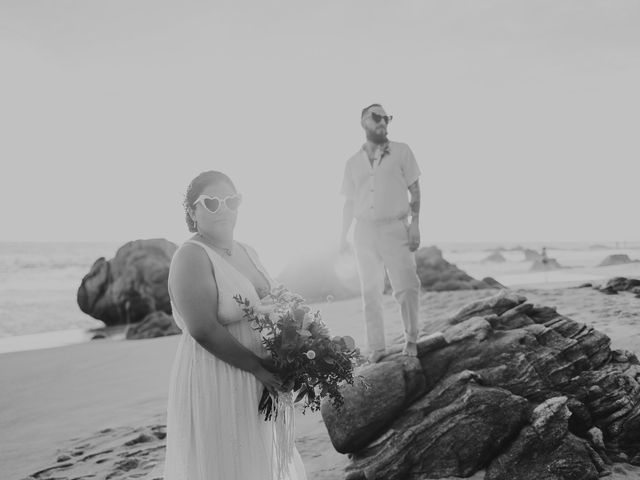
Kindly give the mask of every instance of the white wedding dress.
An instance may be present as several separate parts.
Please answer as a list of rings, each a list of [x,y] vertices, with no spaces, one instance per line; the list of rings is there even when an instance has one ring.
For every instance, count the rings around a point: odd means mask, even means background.
[[[306,473],[299,454],[293,443],[293,413],[279,416],[280,421],[265,421],[263,415],[258,413],[258,404],[264,387],[254,375],[230,365],[208,352],[191,337],[177,308],[173,305],[173,316],[182,333],[178,346],[170,380],[167,414],[167,441],[164,480],[306,480]],[[218,290],[218,319],[239,342],[262,358],[267,356],[258,332],[252,329],[233,297],[237,293],[255,305],[260,305],[260,299],[252,283],[239,271],[213,250],[200,242],[188,240],[206,251],[213,266]],[[251,249],[245,246],[247,252],[258,270],[271,282],[270,278]]]

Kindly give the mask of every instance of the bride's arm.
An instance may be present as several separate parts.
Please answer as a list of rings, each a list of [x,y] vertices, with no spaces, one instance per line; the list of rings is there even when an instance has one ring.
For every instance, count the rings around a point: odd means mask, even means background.
[[[169,277],[169,281],[174,303],[182,318],[190,335],[205,349],[211,354],[232,365],[253,374],[269,388],[281,389],[281,383],[273,374],[264,368],[259,357],[241,344],[231,335],[227,329],[218,322],[217,313],[217,286],[210,261],[205,251],[200,247],[193,245],[186,245],[177,251],[172,263]]]

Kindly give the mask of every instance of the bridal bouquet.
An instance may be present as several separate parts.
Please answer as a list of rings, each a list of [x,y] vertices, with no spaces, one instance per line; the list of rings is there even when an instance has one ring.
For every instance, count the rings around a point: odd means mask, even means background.
[[[353,339],[348,336],[341,337],[337,336],[331,337],[328,329],[323,322],[319,311],[313,312],[302,297],[287,290],[283,287],[277,287],[258,305],[254,306],[246,299],[238,295],[233,297],[241,307],[247,320],[251,322],[253,328],[261,333],[263,344],[270,353],[283,384],[292,385],[296,395],[295,402],[304,401],[303,412],[309,407],[313,412],[319,410],[321,399],[328,396],[336,408],[340,408],[344,401],[339,389],[340,382],[354,383],[354,367],[360,356]],[[264,414],[267,421],[277,412],[274,407],[276,399],[265,389],[259,404],[259,412]]]

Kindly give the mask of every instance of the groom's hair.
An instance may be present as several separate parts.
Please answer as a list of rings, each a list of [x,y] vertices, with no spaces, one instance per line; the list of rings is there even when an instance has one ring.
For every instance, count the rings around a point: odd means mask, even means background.
[[[382,105],[378,103],[374,103],[362,109],[361,115],[361,119],[363,118],[368,111],[370,109],[374,107],[382,107]]]
[[[205,171],[196,176],[190,183],[184,198],[183,204],[185,212],[185,219],[190,232],[196,232],[197,230],[196,226],[190,214],[194,207],[193,204],[201,194],[206,187],[213,184],[222,183],[228,184],[236,193],[237,191],[231,179],[224,173],[217,171]]]

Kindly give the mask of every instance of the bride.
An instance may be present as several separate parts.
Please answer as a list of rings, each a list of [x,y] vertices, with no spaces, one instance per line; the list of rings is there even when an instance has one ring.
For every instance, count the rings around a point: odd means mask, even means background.
[[[172,260],[169,276],[169,292],[176,322],[183,332],[179,342],[170,380],[167,416],[167,443],[164,480],[306,480],[305,470],[293,440],[293,412],[290,406],[279,413],[275,421],[266,421],[258,411],[258,404],[263,388],[289,396],[277,376],[269,369],[268,354],[262,345],[259,333],[252,329],[232,296],[239,294],[248,299],[255,305],[270,292],[272,281],[252,248],[234,240],[233,234],[241,198],[231,180],[224,173],[209,171],[200,174],[189,185],[185,199],[186,220],[190,231],[196,233],[178,249]]]

